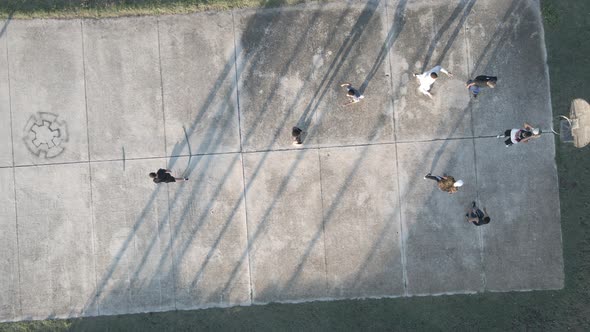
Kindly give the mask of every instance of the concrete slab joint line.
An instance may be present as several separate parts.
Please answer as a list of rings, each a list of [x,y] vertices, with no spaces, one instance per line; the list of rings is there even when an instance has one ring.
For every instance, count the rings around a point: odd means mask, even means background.
[[[544,41],[538,0],[389,1],[313,3],[274,9],[253,9],[183,15],[92,20],[45,20],[11,21],[0,34],[0,115],[10,119],[0,124],[0,227],[4,230],[0,245],[5,258],[0,266],[0,321],[106,315],[285,302],[548,289],[562,289],[564,282],[554,136],[544,135],[534,141],[506,148],[496,135],[525,121],[544,127],[552,123]],[[413,75],[436,65],[446,68],[455,76],[439,78],[431,89],[432,99],[420,93]],[[466,184],[454,195],[439,191],[434,181],[422,179],[428,173],[460,177]],[[497,88],[484,90],[473,100],[464,83],[480,73],[499,77]],[[464,222],[465,211],[473,200],[488,210],[493,222],[479,228]],[[190,181],[155,185],[146,174],[165,167]],[[365,99],[347,107],[343,82],[359,87]],[[303,145],[292,145],[291,127],[303,128]],[[543,74],[534,83],[526,79],[531,72]]]

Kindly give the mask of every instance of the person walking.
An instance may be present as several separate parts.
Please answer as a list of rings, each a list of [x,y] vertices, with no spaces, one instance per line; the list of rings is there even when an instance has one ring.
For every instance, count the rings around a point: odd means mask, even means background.
[[[295,127],[292,128],[292,133],[293,145],[301,145],[302,143],[302,138],[303,130],[295,126]]]
[[[344,83],[339,86],[344,87],[347,89],[347,97],[351,100],[347,103],[342,106],[348,106],[348,105],[360,102],[364,97],[360,92],[360,91],[352,87],[351,83]]]
[[[487,213],[486,209],[484,207],[483,211],[478,208],[477,209],[476,203],[477,202],[473,201],[472,206],[469,212],[466,214],[467,222],[473,223],[474,225],[479,226],[484,225],[489,223],[491,219]]]
[[[427,179],[435,180],[440,190],[447,192],[450,194],[457,192],[459,187],[463,186],[464,182],[461,180],[455,180],[454,177],[445,175],[443,176],[434,176],[429,173],[423,177]]]
[[[149,173],[149,177],[152,178],[154,183],[168,183],[180,181],[186,181],[189,179],[185,177],[183,178],[177,178],[171,175],[171,171],[166,169],[160,169],[156,172],[153,172]]]
[[[534,138],[540,137],[541,131],[539,128],[534,128],[529,124],[525,122],[524,124],[524,128],[508,129],[502,134],[495,136],[498,138],[506,138],[505,143],[506,147],[508,147],[518,143],[526,143],[530,140]]]
[[[453,74],[449,72],[445,69],[438,65],[431,69],[421,74],[414,73],[413,76],[417,78],[420,84],[419,89],[422,93],[432,98],[434,96],[430,92],[432,86],[436,80],[439,76],[440,72],[444,73],[448,76],[452,78]]]
[[[495,88],[495,87],[497,83],[497,77],[493,76],[481,75],[475,78],[475,79],[467,81],[466,85],[467,89],[471,92],[474,98],[476,98],[479,93],[481,88],[489,87],[490,88]]]

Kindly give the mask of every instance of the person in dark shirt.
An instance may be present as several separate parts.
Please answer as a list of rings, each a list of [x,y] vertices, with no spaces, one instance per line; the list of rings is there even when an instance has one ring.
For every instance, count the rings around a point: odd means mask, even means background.
[[[473,223],[474,225],[479,226],[484,225],[489,223],[491,219],[487,213],[486,209],[484,207],[483,211],[476,206],[476,201],[472,202],[472,207],[470,211],[466,214],[467,222]]]
[[[364,97],[365,96],[361,95],[360,91],[352,87],[353,86],[349,83],[344,83],[339,86],[344,87],[347,89],[347,97],[351,100],[347,103],[342,106],[345,106],[360,102]]]
[[[490,88],[495,88],[497,81],[497,77],[484,75],[480,75],[475,78],[475,79],[467,81],[466,86],[475,98],[476,98],[479,93],[481,88],[489,87]]]
[[[295,127],[292,128],[292,133],[293,145],[301,145],[302,143],[302,138],[303,130],[295,126]]]
[[[189,179],[187,178],[176,178],[171,175],[171,171],[166,169],[159,169],[158,171],[154,173],[154,172],[149,173],[150,178],[152,178],[154,183],[168,183],[180,181],[186,181]]]

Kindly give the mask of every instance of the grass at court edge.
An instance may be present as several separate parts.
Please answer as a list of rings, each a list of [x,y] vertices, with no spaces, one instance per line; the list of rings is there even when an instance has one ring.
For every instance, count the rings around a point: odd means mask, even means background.
[[[590,146],[579,149],[556,141],[556,156],[559,175],[565,273],[565,286],[564,290],[481,294],[389,299],[350,300],[296,304],[274,304],[258,306],[99,317],[75,319],[9,323],[0,325],[0,331],[183,331],[210,330],[368,330],[450,330],[463,331],[486,330],[508,331],[513,330],[566,330],[589,331],[590,325],[590,189]],[[590,99],[590,31],[590,0],[543,0],[542,4],[551,83],[552,106],[555,115],[567,114],[571,100],[578,97]]]
[[[92,18],[149,15],[156,15],[177,14],[215,10],[225,10],[235,8],[262,7],[276,7],[307,2],[311,0],[0,0],[0,18],[4,19],[8,17],[18,19],[49,18],[78,18],[83,17]]]

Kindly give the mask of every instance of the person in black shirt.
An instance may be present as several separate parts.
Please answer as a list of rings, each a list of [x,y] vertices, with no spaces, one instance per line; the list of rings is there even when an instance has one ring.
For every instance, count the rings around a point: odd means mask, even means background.
[[[476,98],[481,88],[489,87],[490,88],[495,88],[497,81],[497,77],[484,75],[480,75],[475,78],[475,79],[467,81],[466,86],[473,95],[475,99]]]
[[[350,101],[342,106],[345,106],[360,102],[364,97],[360,92],[360,91],[352,87],[351,83],[344,83],[339,86],[344,87],[347,89],[347,94],[346,94]]]
[[[491,219],[487,213],[486,209],[484,207],[483,211],[476,207],[476,202],[472,202],[472,206],[471,211],[470,211],[466,214],[467,220],[467,222],[473,223],[474,225],[479,226],[484,225],[489,223]]]
[[[176,178],[171,175],[171,171],[166,169],[159,169],[158,171],[154,173],[154,172],[149,173],[150,178],[152,178],[154,183],[168,183],[180,181],[186,181],[189,179],[187,178]]]
[[[303,130],[295,126],[295,127],[292,128],[292,133],[293,145],[301,145],[302,143],[302,138]]]

